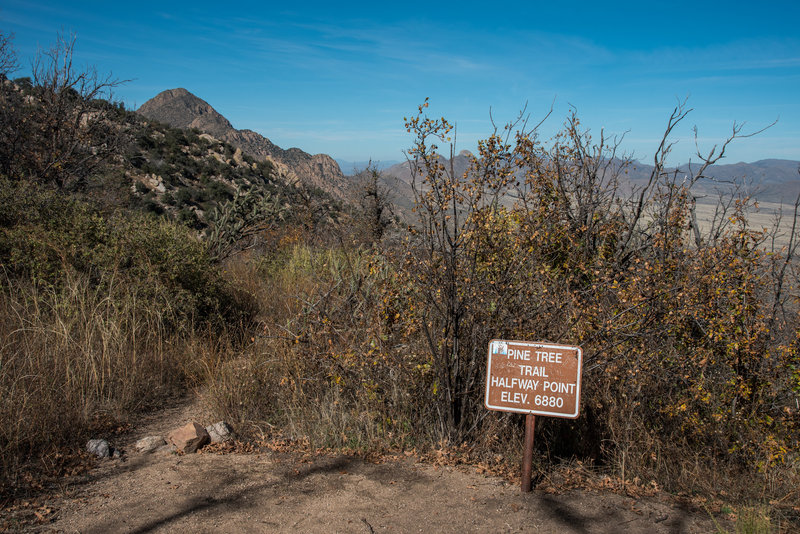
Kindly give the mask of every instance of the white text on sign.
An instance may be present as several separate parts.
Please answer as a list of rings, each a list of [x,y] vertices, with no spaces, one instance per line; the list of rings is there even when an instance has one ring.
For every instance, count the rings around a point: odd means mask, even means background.
[[[487,368],[486,401],[487,408],[507,411],[563,417],[577,417],[580,392],[580,382],[582,355],[581,347],[576,347],[517,341],[494,340],[490,342]]]

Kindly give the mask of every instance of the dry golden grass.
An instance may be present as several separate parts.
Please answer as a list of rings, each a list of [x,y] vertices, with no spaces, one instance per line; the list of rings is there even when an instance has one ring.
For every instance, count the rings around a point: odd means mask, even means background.
[[[137,296],[137,287],[110,281],[103,290],[91,286],[85,277],[73,276],[60,288],[41,289],[25,282],[5,280],[0,295],[0,397],[0,465],[4,479],[14,479],[20,466],[57,446],[77,445],[87,440],[89,430],[102,421],[106,425],[123,421],[131,414],[153,407],[185,382],[185,369],[192,358],[191,347],[182,337],[171,337],[166,334],[161,310]]]

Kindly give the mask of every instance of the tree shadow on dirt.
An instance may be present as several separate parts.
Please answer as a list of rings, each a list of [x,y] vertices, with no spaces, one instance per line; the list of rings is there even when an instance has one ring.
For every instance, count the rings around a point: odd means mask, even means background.
[[[538,499],[547,511],[551,518],[561,524],[567,532],[582,534],[605,532],[612,534],[623,532],[647,532],[656,528],[656,524],[669,520],[662,525],[667,528],[668,532],[676,534],[687,532],[690,516],[689,511],[684,508],[678,509],[673,508],[671,514],[660,517],[650,518],[643,516],[630,519],[624,516],[618,506],[599,508],[596,513],[589,514],[579,511],[577,506],[572,505],[564,500],[548,495],[539,495]]]
[[[349,471],[361,471],[364,464],[362,459],[343,455],[331,458],[320,458],[307,465],[299,465],[293,462],[289,462],[273,471],[278,478],[260,484],[250,485],[231,492],[231,488],[242,480],[236,472],[222,477],[215,475],[202,495],[187,498],[183,504],[174,503],[179,509],[162,517],[148,521],[140,525],[131,525],[130,529],[122,527],[115,518],[110,518],[86,532],[106,532],[123,530],[131,534],[143,534],[173,528],[178,522],[192,514],[214,512],[226,514],[251,508],[264,507],[264,499],[257,498],[270,490],[283,492],[285,487],[294,489],[290,492],[299,497],[314,491],[295,487],[300,482],[314,475],[342,474]],[[385,477],[379,466],[367,464],[369,468],[368,477],[379,480]],[[413,484],[422,482],[424,477],[411,475],[406,482]],[[127,470],[135,470],[141,463],[137,462],[129,466]]]

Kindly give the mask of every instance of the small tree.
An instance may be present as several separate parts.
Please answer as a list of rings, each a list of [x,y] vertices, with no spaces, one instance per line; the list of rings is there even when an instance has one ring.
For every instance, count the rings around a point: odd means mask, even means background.
[[[13,47],[12,36],[7,34],[0,33],[0,76],[3,82],[7,80],[9,75],[18,69],[18,62],[16,52]]]
[[[700,165],[688,173],[667,169],[665,162],[672,146],[668,135],[689,113],[683,101],[675,107],[655,156],[651,175],[639,186],[622,181],[631,159],[618,153],[620,139],[592,138],[573,113],[549,147],[543,145],[522,116],[478,143],[478,151],[465,173],[454,172],[451,123],[426,115],[427,101],[405,125],[416,138],[409,155],[418,216],[402,273],[414,291],[406,310],[422,335],[432,372],[429,388],[439,438],[455,441],[471,438],[487,412],[481,406],[486,346],[492,336],[580,344],[584,349],[584,407],[605,439],[594,444],[607,458],[649,477],[655,470],[676,468],[680,463],[651,458],[653,446],[673,454],[702,451],[707,457],[726,458],[762,466],[784,458],[794,431],[796,317],[782,313],[786,283],[797,246],[793,229],[786,250],[765,252],[766,232],[749,228],[747,221],[748,197],[722,202],[708,234],[698,226],[692,190],[736,138],[747,137],[737,125],[722,144],[699,156]],[[437,143],[450,143],[450,160],[439,155]],[[577,423],[544,422],[551,427]]]
[[[355,215],[359,221],[358,227],[354,232],[359,240],[365,243],[379,243],[383,238],[386,231],[392,223],[393,207],[389,197],[389,193],[382,181],[381,173],[374,164],[370,161],[366,168],[355,176],[355,188],[353,200],[357,207],[357,211]]]
[[[17,86],[7,87],[0,96],[3,142],[0,148],[0,173],[14,180],[28,179],[62,188],[81,188],[100,165],[117,153],[123,139],[119,126],[108,118],[108,113],[117,113],[119,108],[107,105],[112,97],[112,89],[123,82],[107,76],[100,76],[94,68],[79,70],[73,63],[75,38],[59,35],[54,46],[48,50],[40,51],[32,61],[32,87],[28,90]],[[8,54],[8,38],[4,37],[0,46],[4,59],[0,61],[7,69],[14,65]]]
[[[12,36],[0,33],[0,175],[9,176],[14,156],[18,152],[20,133],[19,129],[22,124],[22,97],[19,93],[18,85],[9,80],[9,75],[18,70],[18,64],[16,52],[13,47]]]

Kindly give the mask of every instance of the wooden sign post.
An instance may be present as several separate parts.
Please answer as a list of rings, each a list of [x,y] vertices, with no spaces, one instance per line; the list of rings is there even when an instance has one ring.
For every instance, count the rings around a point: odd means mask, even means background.
[[[582,359],[582,351],[580,347],[518,341],[493,340],[489,343],[485,403],[488,409],[526,414],[524,450],[522,473],[522,492],[531,491],[531,477],[535,419],[535,415],[569,418],[577,418],[579,413]]]

